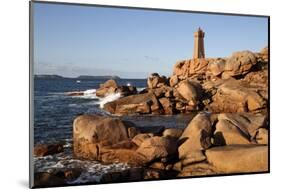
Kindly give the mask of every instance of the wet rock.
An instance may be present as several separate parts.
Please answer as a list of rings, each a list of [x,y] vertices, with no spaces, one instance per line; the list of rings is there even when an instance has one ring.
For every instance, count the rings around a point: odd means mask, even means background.
[[[64,178],[68,181],[72,181],[78,178],[81,174],[83,170],[79,168],[68,168],[62,171],[63,175]]]
[[[140,167],[134,167],[130,169],[129,170],[129,174],[127,178],[125,179],[129,179],[126,181],[130,180],[128,181],[138,181],[143,180],[143,176],[144,168]]]
[[[103,175],[102,176],[100,180],[100,183],[108,183],[121,182],[123,181],[123,177],[126,176],[127,172],[128,171],[113,171],[115,172],[110,172],[106,173]]]
[[[34,155],[37,156],[41,157],[44,156],[51,155],[62,152],[63,150],[63,145],[61,144],[39,144],[34,147]]]
[[[148,169],[144,169],[143,175],[143,179],[147,180],[164,179],[168,179],[175,178],[178,173],[177,171],[171,170],[167,171],[159,169],[147,168]]]
[[[144,178],[145,180],[158,179],[163,178],[163,172],[159,170],[153,169],[146,169],[144,172]]]
[[[58,186],[62,186],[66,184],[66,183],[65,179],[55,175],[55,174],[50,173],[46,172],[38,172],[34,174],[34,187],[43,187]]]
[[[69,92],[65,93],[65,95],[70,96],[83,96],[84,94],[84,92],[82,91],[72,91],[74,92]]]

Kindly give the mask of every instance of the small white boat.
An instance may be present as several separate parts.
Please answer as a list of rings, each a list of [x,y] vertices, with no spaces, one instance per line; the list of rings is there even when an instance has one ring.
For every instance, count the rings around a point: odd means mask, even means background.
[[[76,80],[76,83],[80,83],[81,81],[80,80]]]

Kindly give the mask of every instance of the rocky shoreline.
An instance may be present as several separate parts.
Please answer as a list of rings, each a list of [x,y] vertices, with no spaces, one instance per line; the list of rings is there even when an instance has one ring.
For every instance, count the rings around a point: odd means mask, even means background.
[[[96,96],[103,97],[112,94],[120,93],[121,98],[103,105],[103,109],[115,116],[84,115],[78,116],[73,123],[73,157],[79,159],[102,162],[103,164],[122,163],[127,164],[130,168],[122,171],[112,172],[104,175],[98,183],[104,183],[175,178],[182,177],[240,173],[268,172],[268,131],[269,127],[268,112],[269,108],[268,85],[268,48],[264,48],[258,53],[247,51],[237,52],[226,58],[203,58],[178,61],[174,66],[172,76],[167,78],[156,73],[150,75],[147,81],[147,88],[138,93],[134,86],[120,86],[113,80],[108,80],[97,89]],[[195,117],[187,123],[185,129],[156,127],[150,130],[138,127],[133,122],[121,120],[122,116],[141,115],[166,115],[185,114],[196,113]],[[35,172],[35,186],[47,186],[64,184],[79,177],[81,170],[59,170],[52,173]],[[35,157],[58,153],[63,150],[61,145],[49,145],[36,146],[34,150]],[[75,92],[66,94],[72,96],[84,94]]]

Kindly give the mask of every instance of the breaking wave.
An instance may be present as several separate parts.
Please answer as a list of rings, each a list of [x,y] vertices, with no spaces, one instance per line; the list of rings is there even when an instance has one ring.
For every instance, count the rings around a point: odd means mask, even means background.
[[[110,94],[103,98],[101,98],[101,100],[99,102],[100,108],[103,108],[104,107],[104,103],[105,104],[112,101],[119,99],[121,97],[121,93],[113,93],[115,94]]]
[[[94,104],[100,105],[98,106],[101,108],[103,108],[106,103],[119,99],[121,97],[122,97],[121,93],[117,93],[109,94],[102,98],[103,97],[100,97],[96,96],[96,89],[87,89],[89,90],[81,91],[83,94],[84,95],[77,96],[73,96],[73,98],[77,98],[90,99],[96,100]],[[73,103],[72,106],[74,106]]]

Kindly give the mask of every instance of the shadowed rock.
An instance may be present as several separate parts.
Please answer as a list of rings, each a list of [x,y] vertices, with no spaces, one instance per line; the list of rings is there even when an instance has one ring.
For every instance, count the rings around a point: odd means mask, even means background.
[[[51,155],[62,152],[63,150],[63,145],[61,144],[39,144],[34,147],[34,155],[37,156],[41,157],[44,156]]]
[[[212,131],[210,118],[208,114],[203,112],[197,114],[187,126],[184,131],[179,140],[180,145],[178,149],[179,154],[179,158],[183,160],[185,164],[188,164],[202,161],[206,159],[202,151],[210,147],[211,145],[211,137]]]

